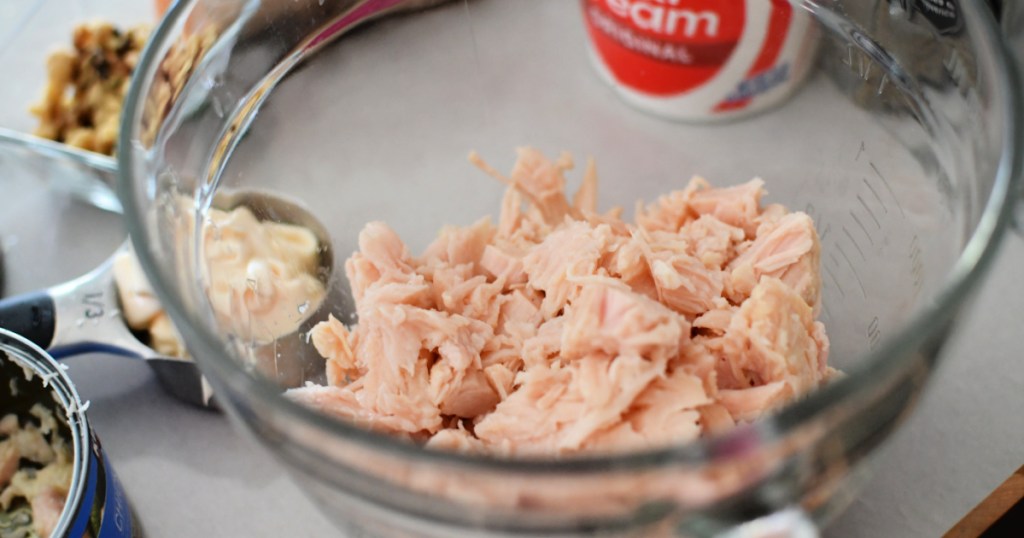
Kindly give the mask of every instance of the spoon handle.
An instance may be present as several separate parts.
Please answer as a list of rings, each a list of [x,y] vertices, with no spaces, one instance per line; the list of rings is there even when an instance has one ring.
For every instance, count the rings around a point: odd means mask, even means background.
[[[53,340],[56,326],[56,310],[55,303],[51,295],[46,291],[38,291],[0,300],[0,327],[19,334],[44,349],[49,348]]]

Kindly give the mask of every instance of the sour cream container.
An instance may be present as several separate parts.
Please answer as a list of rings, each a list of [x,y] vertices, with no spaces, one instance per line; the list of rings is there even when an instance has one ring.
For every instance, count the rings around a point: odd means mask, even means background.
[[[84,405],[61,364],[40,348],[15,333],[0,328],[0,417],[9,413],[25,415],[34,404],[39,403],[52,410],[67,437],[66,441],[72,446],[72,477],[68,494],[63,510],[51,536],[55,537],[126,538],[140,535],[123,489],[105,455],[98,439],[88,423],[87,414],[88,403]]]
[[[710,121],[730,119],[765,110],[781,102],[796,90],[809,72],[817,42],[818,30],[809,14],[795,8],[786,0],[581,0],[593,64],[601,76],[631,105],[662,117],[687,121]]]

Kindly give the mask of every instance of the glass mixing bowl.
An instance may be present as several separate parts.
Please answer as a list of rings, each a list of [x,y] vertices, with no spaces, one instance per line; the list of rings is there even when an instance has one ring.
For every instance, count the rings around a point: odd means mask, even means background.
[[[639,112],[622,101],[591,67],[579,2],[339,0],[179,1],[157,29],[141,60],[125,109],[119,147],[120,195],[141,262],[225,408],[280,460],[339,527],[388,536],[588,535],[755,535],[775,527],[809,533],[841,508],[863,478],[865,457],[900,424],[929,378],[943,346],[1006,229],[1017,189],[1020,137],[1019,89],[991,15],[980,2],[957,2],[952,19],[936,20],[904,2],[806,0],[793,5],[812,14],[822,31],[813,72],[798,93],[779,107],[742,121],[709,125],[680,124]],[[823,242],[824,321],[832,341],[831,363],[846,375],[768,418],[698,442],[641,453],[559,459],[499,459],[426,450],[316,413],[282,397],[282,388],[324,378],[324,365],[299,333],[282,340],[272,369],[252,364],[245,344],[218,327],[202,288],[201,253],[189,232],[224,192],[259,189],[296,199],[323,223],[333,243],[333,267],[341,268],[365,222],[384,219],[418,252],[443,224],[469,224],[483,213],[497,211],[503,188],[465,162],[467,151],[476,149],[500,170],[508,169],[517,145],[596,156],[601,176],[601,206],[625,205],[681,187],[695,173],[723,186],[763,176],[772,200],[812,215]],[[342,320],[353,311],[342,270],[329,275],[330,297],[315,319],[332,312]]]

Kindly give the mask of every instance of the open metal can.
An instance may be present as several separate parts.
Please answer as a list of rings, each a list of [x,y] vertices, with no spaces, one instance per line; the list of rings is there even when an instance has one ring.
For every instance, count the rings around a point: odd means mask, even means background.
[[[63,508],[48,535],[54,537],[120,538],[138,536],[137,527],[122,487],[109,464],[98,439],[89,425],[86,413],[89,404],[83,403],[61,364],[41,349],[15,333],[0,329],[0,419],[6,416],[27,417],[40,414],[40,409],[49,410],[55,420],[57,433],[70,447],[71,478]],[[27,524],[5,517],[6,532],[15,537],[16,526]],[[23,512],[25,520],[32,511]]]

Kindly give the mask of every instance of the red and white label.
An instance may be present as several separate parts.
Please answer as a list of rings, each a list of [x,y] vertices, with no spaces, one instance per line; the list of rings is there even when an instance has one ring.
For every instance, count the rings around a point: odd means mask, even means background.
[[[786,0],[581,0],[595,62],[600,72],[633,104],[668,116],[685,119],[707,119],[757,108],[762,96],[787,93],[807,69],[810,23],[807,14],[796,13]]]

